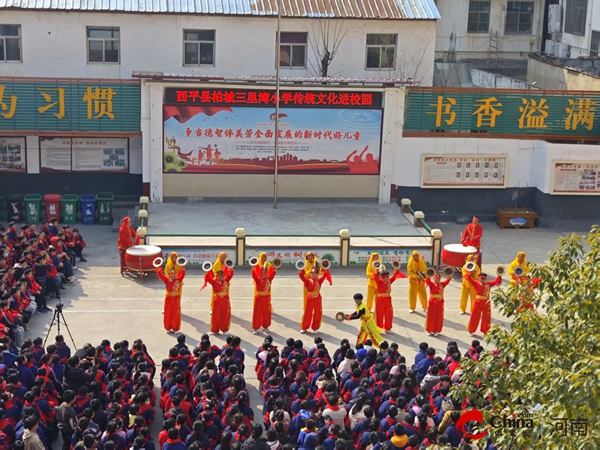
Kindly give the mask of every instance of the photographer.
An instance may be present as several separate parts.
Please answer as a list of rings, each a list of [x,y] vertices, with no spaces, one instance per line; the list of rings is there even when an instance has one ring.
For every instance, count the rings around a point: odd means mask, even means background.
[[[82,386],[94,381],[97,371],[96,367],[92,365],[90,369],[86,371],[82,368],[82,364],[90,365],[90,361],[86,358],[81,360],[76,356],[75,356],[68,359],[64,374],[63,387],[66,391],[67,389],[77,391]]]

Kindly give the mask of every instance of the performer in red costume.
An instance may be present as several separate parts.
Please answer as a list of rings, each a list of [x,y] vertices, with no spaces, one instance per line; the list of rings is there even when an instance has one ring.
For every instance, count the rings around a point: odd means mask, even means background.
[[[475,304],[467,328],[471,337],[477,329],[481,318],[481,332],[485,335],[489,330],[491,322],[491,304],[489,300],[490,289],[494,286],[500,285],[502,280],[501,276],[497,276],[495,280],[490,282],[486,282],[487,276],[485,273],[481,273],[478,281],[473,280],[469,273],[466,278],[474,287],[476,291]]]
[[[479,218],[476,216],[474,216],[471,223],[467,225],[462,235],[462,242],[463,246],[471,246],[477,248],[477,262],[479,267],[481,267],[481,253],[480,249],[481,245],[481,238],[483,233],[483,229],[479,222]]]
[[[208,277],[204,280],[210,283],[213,289],[211,322],[210,327],[210,334],[214,334],[220,331],[225,335],[228,333],[231,321],[231,310],[229,294],[230,281],[234,274],[233,269],[229,269],[226,275],[223,270],[218,270],[216,274],[216,278]]]
[[[401,278],[399,270],[395,268],[394,273],[391,277],[388,271],[384,270],[381,272],[375,272],[371,277],[377,285],[377,295],[375,305],[376,324],[379,329],[385,330],[385,333],[391,333],[393,318],[393,305],[391,295],[391,284],[399,278]]]
[[[307,290],[307,294],[304,311],[301,323],[301,333],[304,334],[310,328],[316,332],[320,327],[322,319],[322,299],[320,291],[323,281],[327,279],[330,280],[329,271],[321,268],[323,274],[319,277],[316,268],[313,268],[310,273],[310,278],[307,279],[303,269],[298,272],[299,276]]]
[[[118,240],[118,245],[120,257],[120,273],[122,274],[127,271],[127,267],[125,263],[125,254],[127,249],[137,244],[139,239],[134,229],[132,228],[129,217],[125,217],[119,229]]]
[[[163,316],[164,327],[168,334],[174,333],[177,334],[181,326],[181,301],[180,290],[185,274],[185,269],[182,267],[180,271],[176,274],[175,269],[171,269],[168,274],[168,277],[164,275],[162,267],[158,267],[154,269],[160,280],[164,282],[166,289],[164,304],[164,318]]]
[[[276,274],[276,268],[271,264],[265,261],[262,266],[253,268],[252,275],[255,285],[255,291],[252,322],[253,334],[257,334],[260,327],[263,326],[263,331],[268,332],[271,324],[271,284]]]
[[[519,299],[521,300],[522,304],[517,308],[517,312],[519,312],[528,309],[535,312],[535,308],[532,302],[530,301],[534,295],[534,291],[539,283],[541,282],[541,278],[532,278],[527,276],[525,277],[518,277],[516,284],[525,286],[524,287],[525,292],[519,295]]]
[[[444,317],[444,288],[448,285],[452,278],[448,277],[442,283],[440,274],[434,274],[433,281],[428,277],[426,277],[425,284],[429,287],[430,293],[426,318],[425,329],[430,336],[436,336],[441,333],[443,327]]]

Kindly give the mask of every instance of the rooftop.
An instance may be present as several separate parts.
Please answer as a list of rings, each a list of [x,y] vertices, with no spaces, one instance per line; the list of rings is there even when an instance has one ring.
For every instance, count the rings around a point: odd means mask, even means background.
[[[433,0],[0,0],[0,9],[95,12],[115,12],[167,14],[233,15],[242,16],[278,16],[277,7],[280,2],[282,17],[293,18],[341,18],[364,19],[410,19],[435,20],[441,18]]]

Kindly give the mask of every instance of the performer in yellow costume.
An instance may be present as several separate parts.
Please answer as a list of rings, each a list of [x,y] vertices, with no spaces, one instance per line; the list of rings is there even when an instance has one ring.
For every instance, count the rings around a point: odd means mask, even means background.
[[[508,269],[508,273],[511,279],[510,284],[517,284],[522,281],[523,278],[528,276],[530,270],[527,264],[526,256],[526,252],[518,252],[515,259],[510,264]],[[523,273],[520,275],[515,275],[515,269],[520,266],[523,270]]]
[[[460,314],[463,315],[466,313],[467,304],[470,297],[470,306],[469,311],[472,312],[475,304],[476,293],[475,289],[472,285],[466,278],[467,274],[471,274],[472,279],[479,279],[480,269],[475,260],[475,255],[468,255],[463,266],[461,270],[462,275],[462,279],[460,301]],[[466,271],[466,264],[472,261],[475,265],[475,269],[471,272]]]
[[[370,312],[371,310],[372,312],[373,302],[376,297],[377,293],[377,284],[373,277],[373,275],[377,272],[372,266],[373,261],[380,261],[380,257],[378,253],[374,252],[371,255],[366,268],[366,274],[368,278],[367,291],[366,305]]]
[[[176,278],[179,275],[180,271],[185,269],[183,267],[177,264],[178,254],[175,252],[171,252],[170,256],[167,259],[166,264],[164,270],[164,276],[169,277],[170,272],[172,269],[175,270],[175,274]],[[181,297],[183,285],[183,279],[180,282],[180,287],[178,293],[179,296]]]
[[[363,301],[363,296],[359,293],[353,296],[356,306],[356,313],[344,315],[346,320],[351,320],[360,319],[360,326],[356,342],[363,344],[367,339],[371,339],[375,347],[378,347],[384,341],[378,329],[374,319],[371,313]]]
[[[271,271],[272,264],[267,260],[267,256],[266,252],[261,252],[258,257],[258,263],[253,269],[256,273],[259,278],[262,276],[262,271],[266,264],[266,270]],[[255,300],[258,292],[255,283],[254,296]],[[273,305],[269,302],[271,312],[274,312]]]
[[[427,294],[425,286],[425,272],[427,267],[421,256],[417,251],[413,251],[407,266],[407,271],[409,279],[409,289],[408,294],[410,313],[414,313],[416,306],[417,294],[419,297],[423,312],[427,311]]]

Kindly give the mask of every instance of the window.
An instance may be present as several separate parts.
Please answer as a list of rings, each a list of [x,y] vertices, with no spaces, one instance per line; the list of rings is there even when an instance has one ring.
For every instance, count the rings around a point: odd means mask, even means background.
[[[119,27],[87,27],[88,62],[89,63],[119,63],[120,31]]]
[[[590,46],[590,56],[594,57],[598,57],[599,56],[600,44],[600,32],[598,31],[592,31],[591,41]]]
[[[397,34],[367,34],[366,41],[366,69],[393,69],[395,66],[395,60],[397,41]]]
[[[489,33],[490,11],[490,1],[481,1],[471,0],[469,3],[469,8],[467,30],[468,33]]]
[[[306,68],[307,40],[307,33],[299,32],[281,32],[280,59],[280,67],[297,68]]]
[[[215,56],[214,50],[215,48],[215,30],[184,30],[184,65],[189,66],[214,66]]]
[[[526,1],[509,1],[507,5],[507,9],[505,29],[505,34],[531,34],[532,30],[534,6],[534,2]]]
[[[585,35],[586,18],[587,14],[588,0],[568,0],[566,6],[565,28],[565,32],[576,35]]]
[[[0,25],[0,62],[21,62],[21,25]]]

